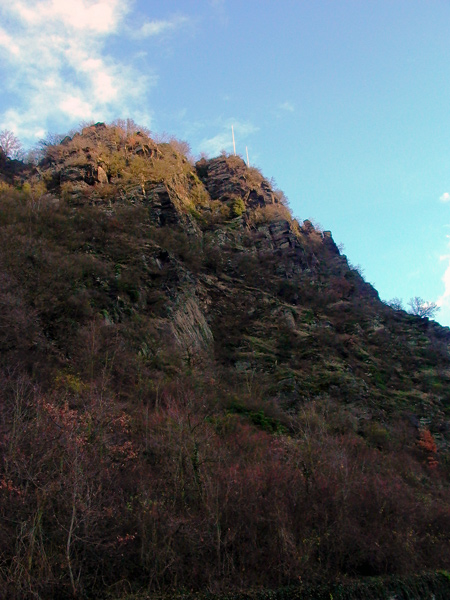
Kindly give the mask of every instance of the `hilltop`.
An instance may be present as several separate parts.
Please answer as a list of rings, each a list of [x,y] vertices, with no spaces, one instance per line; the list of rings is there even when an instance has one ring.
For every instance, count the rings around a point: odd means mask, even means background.
[[[160,144],[136,127],[96,124],[45,148],[36,166],[0,157],[0,378],[4,399],[0,407],[2,462],[0,476],[0,593],[9,598],[119,597],[128,593],[223,592],[390,575],[405,576],[448,568],[450,524],[450,330],[433,321],[388,307],[337,247],[330,232],[293,218],[283,193],[239,157],[227,155],[193,162],[186,145],[175,140]]]

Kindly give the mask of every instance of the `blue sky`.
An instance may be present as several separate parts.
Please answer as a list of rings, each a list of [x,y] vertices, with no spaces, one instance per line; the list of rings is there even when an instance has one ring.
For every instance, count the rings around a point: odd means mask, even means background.
[[[11,129],[29,147],[49,132],[62,133],[84,121],[107,121],[130,117],[159,134],[165,132],[190,142],[194,154],[205,152],[212,156],[232,148],[231,127],[233,123],[238,153],[249,152],[250,162],[274,179],[287,196],[294,214],[301,220],[311,218],[333,233],[336,243],[343,243],[350,262],[363,268],[366,280],[374,284],[383,300],[419,296],[442,305],[437,320],[450,326],[450,35],[450,2],[446,0],[164,0],[0,0],[0,129]]]

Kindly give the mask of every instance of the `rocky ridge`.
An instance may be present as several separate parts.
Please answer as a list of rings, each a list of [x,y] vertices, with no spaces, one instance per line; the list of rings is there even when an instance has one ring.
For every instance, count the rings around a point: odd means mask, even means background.
[[[96,206],[112,217],[116,208],[134,206],[143,209],[155,236],[146,245],[142,259],[152,279],[155,272],[167,282],[162,286],[167,302],[162,315],[180,351],[192,354],[200,349],[242,369],[273,373],[283,370],[282,384],[274,384],[274,397],[290,380],[292,389],[290,404],[326,391],[329,385],[325,380],[342,380],[332,386],[334,391],[356,400],[374,395],[379,410],[383,406],[385,391],[398,381],[399,367],[394,363],[383,376],[384,385],[373,388],[373,374],[382,360],[362,349],[373,347],[376,354],[379,337],[390,338],[390,348],[395,349],[397,328],[404,326],[444,346],[450,339],[449,331],[433,322],[394,311],[380,302],[376,290],[349,266],[345,256],[341,255],[329,231],[317,231],[308,219],[301,224],[293,220],[280,195],[256,169],[249,168],[240,157],[222,156],[192,165],[169,144],[157,144],[139,131],[128,137],[116,129],[98,123],[62,140],[60,145],[48,149],[30,180],[44,182],[47,190],[42,200],[65,198],[74,211],[80,205]],[[136,286],[134,303],[126,294],[120,299],[132,310],[144,309],[149,285],[141,278],[140,286]],[[162,240],[176,232],[190,260],[184,261],[176,240]],[[430,393],[430,401],[437,407],[450,400]],[[289,340],[281,350],[278,337],[284,328]],[[321,353],[327,339],[335,338],[326,358]],[[356,360],[348,348],[349,340],[364,358]],[[321,373],[331,361],[337,376]],[[124,256],[120,268],[127,271],[130,257]],[[3,178],[11,177],[11,169],[2,168]],[[436,418],[442,418],[442,409],[437,409]]]
[[[29,531],[44,501],[50,507],[45,540],[39,542],[51,558],[32,571],[29,554],[14,557],[2,546],[9,565],[9,597],[13,597],[14,564],[23,564],[22,589],[39,590],[43,598],[56,593],[77,595],[73,564],[85,574],[84,590],[98,589],[97,567],[104,581],[135,580],[158,589],[171,589],[180,581],[191,588],[255,585],[264,563],[272,565],[261,578],[271,586],[313,577],[316,567],[323,576],[404,573],[420,559],[429,569],[441,565],[450,526],[447,499],[450,438],[450,330],[431,320],[391,309],[340,252],[330,233],[293,219],[282,193],[239,157],[225,155],[192,163],[175,143],[156,143],[145,133],[97,124],[48,147],[36,168],[0,158],[1,198],[0,223],[0,366],[6,398],[2,415],[4,462],[0,489],[11,490],[1,506]],[[58,523],[70,520],[92,501],[89,530],[78,516],[73,552]],[[419,515],[406,544],[403,503]],[[84,490],[79,473],[64,452],[76,452],[89,484]],[[50,562],[53,570],[46,591],[39,581]],[[61,501],[62,472],[72,495]],[[299,518],[298,506],[312,515],[306,526]],[[353,539],[358,538],[358,552],[347,552]],[[59,440],[54,455],[49,452],[51,438]],[[359,489],[366,484],[374,492],[365,497]],[[92,464],[105,465],[104,471],[89,471]],[[427,497],[422,515],[418,497]],[[143,484],[153,476],[154,491]],[[9,524],[4,539],[16,534]],[[249,488],[255,492],[250,503],[245,496]],[[13,505],[14,493],[26,503]],[[40,474],[30,483],[30,468]]]
[[[375,412],[391,410],[397,392],[403,397],[409,387],[406,360],[412,359],[412,349],[407,357],[400,348],[398,331],[404,327],[423,344],[442,348],[441,360],[446,364],[449,331],[430,321],[394,311],[379,300],[377,292],[351,267],[336,246],[329,231],[317,231],[308,219],[300,224],[293,220],[278,191],[255,169],[249,168],[240,157],[224,156],[191,164],[169,144],[156,144],[144,134],[137,132],[128,137],[119,131],[98,123],[48,149],[33,178],[46,182],[47,195],[65,198],[74,211],[80,205],[96,206],[112,217],[117,208],[134,206],[143,209],[155,236],[146,244],[142,258],[148,270],[157,272],[162,284],[159,291],[166,298],[157,326],[171,336],[180,352],[190,356],[200,351],[240,370],[271,374],[273,398],[284,397],[291,407],[305,399],[333,391],[333,395],[376,407]],[[438,429],[448,431],[442,419],[450,398],[444,390],[437,394],[423,386],[418,406],[416,391],[411,396],[411,412],[423,412],[423,418],[435,420]],[[130,311],[148,309],[148,283],[141,276],[132,301],[126,293],[120,298]],[[120,267],[123,273],[130,268],[130,256],[124,256]],[[388,366],[382,357],[387,348],[394,354]],[[427,361],[414,359],[413,370]],[[448,382],[448,371],[440,368],[440,375]],[[122,318],[120,312],[110,319]]]

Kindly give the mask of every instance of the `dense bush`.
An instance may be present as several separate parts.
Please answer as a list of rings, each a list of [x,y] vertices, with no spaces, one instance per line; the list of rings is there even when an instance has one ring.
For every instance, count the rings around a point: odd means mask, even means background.
[[[170,141],[157,147],[130,122],[109,129],[95,128],[58,146],[49,144],[42,176],[0,185],[0,596],[10,599],[94,597],[202,592],[218,593],[280,588],[279,597],[348,597],[336,582],[359,580],[352,589],[375,598],[368,576],[398,576],[395,591],[420,589],[398,583],[412,574],[449,565],[450,513],[448,429],[448,332],[430,321],[395,311],[382,304],[321,233],[310,226],[294,227],[288,209],[278,202],[254,209],[229,190],[214,200],[179,150],[187,149]],[[108,171],[109,182],[57,182],[55,164],[79,168],[88,137],[90,152]],[[241,185],[261,186],[261,173],[250,169]],[[246,169],[240,158],[228,157],[232,169]],[[438,599],[441,588],[433,577],[427,584]],[[154,215],[164,209],[174,220],[168,224]],[[164,194],[165,207],[151,196],[155,188]]]
[[[273,436],[262,423],[235,413],[224,413],[213,404],[213,394],[201,395],[185,381],[159,388],[157,405],[132,402],[125,408],[110,389],[108,374],[103,371],[90,383],[64,371],[55,378],[54,392],[44,393],[28,380],[9,378],[1,382],[7,396],[1,410],[3,467],[1,481],[0,511],[7,519],[2,521],[0,540],[2,556],[2,595],[17,599],[37,592],[42,597],[82,595],[104,585],[169,590],[181,585],[187,589],[219,591],[241,586],[281,586],[300,581],[348,576],[401,574],[438,567],[447,555],[450,518],[448,491],[444,491],[438,469],[414,459],[405,450],[394,453],[368,448],[358,436],[349,432],[337,436],[327,432],[327,423],[308,406],[309,416],[291,424],[297,434]]]

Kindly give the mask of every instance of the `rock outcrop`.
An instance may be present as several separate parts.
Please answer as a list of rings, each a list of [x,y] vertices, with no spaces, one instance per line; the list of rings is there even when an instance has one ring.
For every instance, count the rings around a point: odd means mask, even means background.
[[[9,159],[0,147],[0,180],[7,184],[19,185],[23,184],[27,179],[31,177],[35,170],[33,166],[26,164],[22,160]]]
[[[330,232],[293,218],[284,198],[258,170],[247,167],[240,157],[224,156],[192,163],[176,143],[157,143],[135,128],[95,124],[47,148],[36,169],[0,155],[0,510],[0,596],[7,598],[91,598],[172,596],[181,593],[240,590],[250,598],[260,590],[320,580],[320,596],[329,597],[321,583],[337,580],[336,595],[345,595],[341,583],[370,575],[407,574],[447,568],[450,527],[450,330],[432,321],[387,306],[336,246]],[[307,586],[305,596],[316,597]]]
[[[429,384],[429,370],[438,370],[446,384],[450,384],[447,367],[450,331],[432,322],[390,309],[381,302],[376,291],[341,255],[329,231],[319,231],[309,219],[300,223],[293,219],[279,192],[255,168],[249,168],[240,157],[223,156],[191,164],[171,143],[157,144],[143,133],[125,134],[121,129],[95,124],[49,148],[36,170],[0,155],[0,175],[7,182],[26,180],[47,188],[39,201],[56,212],[65,206],[75,211],[84,206],[94,208],[103,228],[113,227],[119,232],[131,227],[134,237],[120,239],[127,251],[119,251],[98,232],[80,245],[79,253],[90,252],[99,261],[115,261],[115,276],[93,279],[91,293],[103,299],[90,301],[112,326],[135,315],[145,315],[164,345],[182,360],[215,361],[226,368],[272,377],[272,395],[290,407],[326,394],[357,404],[363,402],[382,414],[411,387],[407,373],[412,369],[421,400],[414,391],[411,411],[422,415],[438,430],[447,431],[443,415],[450,402],[450,393],[445,385],[437,395]],[[413,354],[419,346],[426,354]],[[85,307],[86,315],[94,309]],[[42,337],[55,335],[47,331]]]

